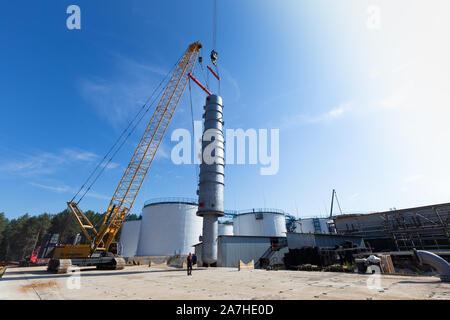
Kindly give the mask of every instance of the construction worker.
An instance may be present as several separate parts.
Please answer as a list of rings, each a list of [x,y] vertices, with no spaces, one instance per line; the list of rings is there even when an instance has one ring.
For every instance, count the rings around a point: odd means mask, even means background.
[[[187,258],[187,276],[192,275],[193,258],[191,253],[190,252]]]

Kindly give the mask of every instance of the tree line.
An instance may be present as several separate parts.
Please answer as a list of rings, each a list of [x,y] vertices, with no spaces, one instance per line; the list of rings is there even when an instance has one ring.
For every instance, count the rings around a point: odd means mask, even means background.
[[[51,214],[45,213],[35,216],[30,216],[28,213],[17,218],[13,219],[7,219],[4,213],[0,213],[0,261],[18,261],[29,256],[35,247],[40,245],[45,235],[49,233],[55,234],[59,234],[59,244],[68,244],[71,239],[77,234],[82,234],[81,228],[72,213],[67,209],[56,214]],[[97,213],[88,209],[85,214],[97,230],[103,221],[104,213]],[[129,214],[127,219],[135,219],[138,217],[134,214]],[[120,238],[120,231],[116,236],[116,240]],[[82,236],[82,243],[87,242]]]

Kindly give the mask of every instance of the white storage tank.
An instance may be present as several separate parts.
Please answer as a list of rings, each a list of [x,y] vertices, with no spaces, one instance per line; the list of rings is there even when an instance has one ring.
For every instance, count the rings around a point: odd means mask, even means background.
[[[198,206],[194,199],[178,198],[154,199],[146,202],[142,211],[142,217],[140,233],[140,238],[137,253],[138,256],[161,256],[179,254],[186,255],[190,252],[194,252],[193,246],[199,242],[199,238],[202,232],[203,219],[196,215]]]
[[[297,220],[293,222],[294,231],[292,232],[297,233],[302,233],[302,224],[301,220]]]
[[[328,225],[329,218],[306,218],[300,220],[301,225],[301,229],[302,231],[300,232],[296,230],[297,233],[312,233],[325,234],[329,234],[329,223]]]
[[[218,234],[219,236],[224,235],[233,235],[233,223],[231,222],[220,222],[219,220],[218,229]]]
[[[282,211],[270,209],[256,209],[246,212],[242,212],[233,217],[233,235],[238,236],[258,236],[281,237],[285,237],[287,232],[286,227],[286,219],[285,215]]]
[[[121,229],[121,233],[118,247],[119,253],[122,257],[132,257],[136,256],[138,246],[140,231],[141,219],[137,220],[128,220],[124,222]]]

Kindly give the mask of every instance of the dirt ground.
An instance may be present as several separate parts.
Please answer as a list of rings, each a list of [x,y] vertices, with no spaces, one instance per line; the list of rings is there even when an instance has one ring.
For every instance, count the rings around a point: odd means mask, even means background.
[[[241,271],[231,268],[194,269],[192,276],[187,276],[184,270],[166,267],[128,266],[124,270],[114,271],[106,271],[89,268],[70,274],[48,274],[45,267],[9,268],[0,281],[0,299],[140,299],[212,299],[216,300],[237,299],[306,299],[310,300],[325,299],[357,299],[362,300],[371,299],[375,300],[386,299],[450,299],[450,283],[442,283],[438,277],[423,277],[351,274],[326,272],[249,270]]]

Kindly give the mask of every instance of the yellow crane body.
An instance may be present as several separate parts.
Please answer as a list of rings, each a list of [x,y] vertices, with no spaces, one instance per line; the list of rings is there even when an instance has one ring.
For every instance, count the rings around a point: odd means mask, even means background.
[[[192,73],[197,59],[198,53],[202,46],[200,42],[195,42],[190,45],[178,63],[168,83],[146,129],[110,202],[101,225],[97,230],[80,208],[76,202],[67,202],[70,211],[78,222],[87,241],[91,245],[64,245],[56,248],[53,260],[66,259],[76,259],[96,258],[105,256],[110,246],[130,211],[158,149],[186,86],[188,79],[188,75]],[[69,262],[54,261],[52,269],[65,269],[63,265]]]

